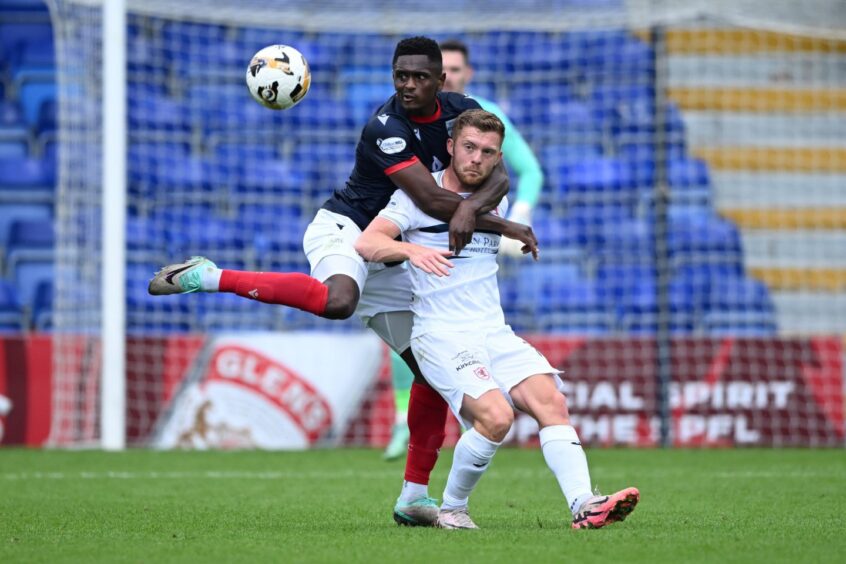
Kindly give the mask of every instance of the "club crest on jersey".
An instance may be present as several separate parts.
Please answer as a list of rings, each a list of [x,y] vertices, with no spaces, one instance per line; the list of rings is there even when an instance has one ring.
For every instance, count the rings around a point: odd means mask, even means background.
[[[480,379],[485,381],[490,380],[491,376],[485,366],[481,366],[474,369],[473,371],[476,377]]]
[[[377,139],[376,144],[382,152],[386,154],[395,154],[400,152],[406,148],[406,141],[399,137],[392,137],[384,139]]]

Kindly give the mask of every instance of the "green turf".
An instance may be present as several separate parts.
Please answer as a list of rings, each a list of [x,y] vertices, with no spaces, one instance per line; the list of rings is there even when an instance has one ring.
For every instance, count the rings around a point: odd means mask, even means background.
[[[226,562],[482,562],[686,562],[690,561],[801,562],[843,561],[846,550],[846,454],[841,450],[726,450],[708,451],[590,450],[593,480],[606,492],[633,484],[642,490],[642,502],[625,523],[594,531],[572,531],[560,490],[536,450],[503,449],[472,499],[471,509],[481,531],[452,531],[400,528],[393,523],[390,511],[401,480],[401,463],[382,463],[376,450],[340,450],[299,453],[195,453],[138,451],[119,453],[0,450],[0,562],[156,562],[165,561]],[[440,496],[451,456],[445,452],[433,478],[432,493]]]

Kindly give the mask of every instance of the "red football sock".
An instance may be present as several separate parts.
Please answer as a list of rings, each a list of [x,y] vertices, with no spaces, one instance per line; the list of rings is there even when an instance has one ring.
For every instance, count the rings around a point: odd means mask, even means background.
[[[409,426],[410,436],[404,480],[420,484],[428,484],[431,472],[434,467],[438,457],[439,451],[445,440],[445,428],[448,409],[448,405],[434,389],[425,385],[414,383],[411,389],[407,421]]]
[[[328,287],[314,278],[301,273],[282,273],[223,270],[219,285],[219,291],[232,293],[266,303],[290,306],[317,315],[324,313],[328,297]]]

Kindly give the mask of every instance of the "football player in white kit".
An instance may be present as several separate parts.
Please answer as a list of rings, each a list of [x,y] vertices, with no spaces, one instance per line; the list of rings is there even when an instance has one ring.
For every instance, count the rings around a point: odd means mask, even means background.
[[[505,321],[500,302],[496,276],[500,234],[477,230],[459,257],[449,252],[448,225],[422,212],[401,189],[396,191],[388,204],[358,238],[355,248],[365,259],[374,262],[406,260],[410,263],[414,319],[411,348],[426,380],[446,400],[454,414],[468,429],[458,441],[438,517],[438,526],[451,529],[477,529],[468,512],[468,498],[514,421],[512,405],[536,419],[540,428],[540,440],[544,458],[560,485],[573,516],[572,528],[598,528],[625,519],[639,501],[639,490],[630,487],[609,496],[593,495],[587,461],[575,429],[571,426],[565,396],[559,392],[555,381],[558,371],[533,347],[513,333]],[[505,125],[493,114],[483,110],[467,110],[456,119],[447,147],[452,159],[449,167],[432,175],[440,187],[466,197],[488,177],[500,159]],[[505,198],[493,213],[504,217],[508,206]]]

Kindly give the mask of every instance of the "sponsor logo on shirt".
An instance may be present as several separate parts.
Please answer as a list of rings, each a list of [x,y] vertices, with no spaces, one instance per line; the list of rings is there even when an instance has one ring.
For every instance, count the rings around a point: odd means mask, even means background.
[[[392,137],[384,139],[377,139],[377,145],[382,152],[386,154],[395,154],[400,152],[406,148],[406,141],[399,137]]]

